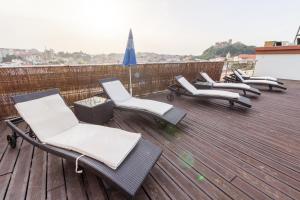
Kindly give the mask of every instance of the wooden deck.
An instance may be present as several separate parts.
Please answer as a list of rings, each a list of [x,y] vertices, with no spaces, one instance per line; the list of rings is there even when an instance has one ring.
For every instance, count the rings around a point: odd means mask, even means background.
[[[169,127],[161,129],[150,119],[131,113],[116,111],[114,119],[108,125],[126,130],[143,133],[143,137],[160,146],[163,150],[163,154],[144,183],[137,195],[136,199],[227,199],[276,199],[281,200],[300,199],[300,82],[292,81],[285,81],[289,91],[284,93],[264,92],[260,98],[252,98],[253,108],[246,110],[239,108],[230,109],[226,101],[201,101],[190,98],[179,97],[174,100],[173,104],[188,111],[188,115],[176,129]],[[0,129],[0,199],[120,199],[124,198],[120,192],[107,188],[99,178],[87,171],[80,175],[74,173],[74,164],[44,152],[19,139],[17,149],[12,149],[6,145],[6,135],[11,131],[1,122]],[[165,94],[157,94],[146,97],[166,102]]]

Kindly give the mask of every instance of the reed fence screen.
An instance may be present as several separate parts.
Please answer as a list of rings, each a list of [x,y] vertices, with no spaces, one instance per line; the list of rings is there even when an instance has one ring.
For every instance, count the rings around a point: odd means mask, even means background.
[[[66,101],[70,106],[75,101],[90,97],[102,91],[98,80],[113,77],[119,78],[126,87],[128,87],[129,77],[129,69],[118,65],[82,65],[78,66],[36,66],[28,67],[0,68],[0,119],[16,115],[10,96],[20,94],[44,90],[52,88],[59,88]],[[140,95],[165,90],[167,86],[173,83],[175,75],[182,75],[191,80],[195,79],[200,71],[206,71],[214,80],[220,80],[224,62],[192,62],[189,63],[140,64],[132,68],[133,95]]]

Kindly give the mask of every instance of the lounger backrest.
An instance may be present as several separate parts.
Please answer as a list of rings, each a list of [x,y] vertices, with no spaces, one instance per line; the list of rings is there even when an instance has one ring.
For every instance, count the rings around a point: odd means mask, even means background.
[[[123,102],[131,98],[132,97],[125,88],[122,83],[118,80],[111,80],[113,81],[102,82],[102,86],[103,86],[105,91],[110,98],[115,102]]]
[[[243,77],[239,74],[240,73],[235,70],[234,73],[239,80],[243,82],[244,81]]]
[[[44,141],[48,138],[56,135],[60,133],[77,125],[79,122],[78,120],[59,94],[52,94],[52,95],[31,100],[17,103],[16,102],[15,107],[20,115],[27,123],[29,125],[40,141]]]
[[[237,69],[238,73],[243,76],[245,77],[249,77],[245,72],[240,69]]]
[[[211,79],[211,78],[207,73],[203,72],[200,73],[203,78],[208,82],[211,83],[215,83],[215,81]]]
[[[188,91],[193,94],[196,94],[198,90],[188,81],[182,76],[176,76],[176,79],[180,85]]]

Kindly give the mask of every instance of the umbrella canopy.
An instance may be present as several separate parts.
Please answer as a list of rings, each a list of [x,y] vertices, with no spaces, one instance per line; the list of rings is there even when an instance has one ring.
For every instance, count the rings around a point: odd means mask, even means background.
[[[136,60],[136,56],[134,46],[132,30],[130,29],[129,35],[127,43],[127,45],[124,56],[123,61],[123,65],[126,66],[130,66],[135,65],[137,64]]]

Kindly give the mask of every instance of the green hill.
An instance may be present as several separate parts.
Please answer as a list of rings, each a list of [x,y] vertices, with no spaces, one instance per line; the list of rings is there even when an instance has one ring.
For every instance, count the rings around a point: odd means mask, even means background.
[[[218,57],[226,57],[226,56],[229,52],[231,56],[236,56],[242,54],[254,54],[255,52],[255,46],[248,46],[240,42],[232,43],[232,40],[227,41],[223,42],[219,42],[205,50],[201,56],[199,56],[200,59],[204,59],[206,60]]]

